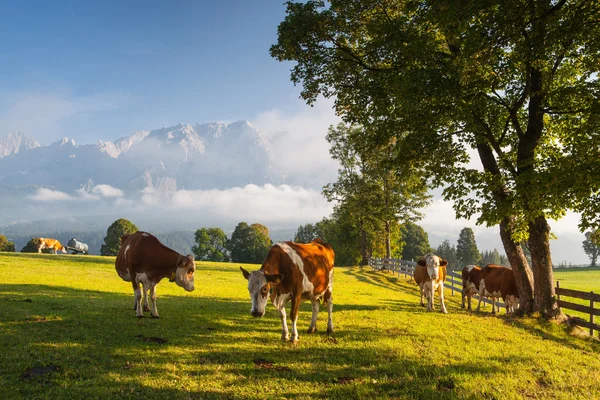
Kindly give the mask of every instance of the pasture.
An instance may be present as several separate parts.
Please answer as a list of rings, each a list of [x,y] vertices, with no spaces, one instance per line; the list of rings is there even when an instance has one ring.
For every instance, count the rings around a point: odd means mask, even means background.
[[[320,313],[317,334],[305,334],[310,321],[310,303],[303,303],[298,321],[300,340],[296,346],[280,341],[280,319],[271,304],[262,320],[250,317],[250,299],[238,264],[197,263],[196,290],[190,294],[164,279],[158,287],[159,320],[134,317],[132,285],[119,279],[114,270],[114,258],[83,256],[0,253],[0,398],[15,399],[129,398],[160,399],[216,398],[372,398],[515,399],[526,398],[581,399],[600,398],[600,342],[571,336],[564,327],[531,319],[514,319],[489,316],[489,306],[480,315],[460,309],[460,294],[445,293],[449,314],[427,313],[419,306],[418,287],[404,279],[382,272],[372,272],[370,267],[336,268],[333,294],[335,335],[326,337],[326,312]],[[557,275],[586,280],[565,270]],[[259,266],[244,266],[254,271]]]

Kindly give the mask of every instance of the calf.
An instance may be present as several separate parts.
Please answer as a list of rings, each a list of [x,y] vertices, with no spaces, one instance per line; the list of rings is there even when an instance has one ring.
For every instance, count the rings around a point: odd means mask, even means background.
[[[519,303],[518,291],[514,274],[511,268],[500,266],[493,264],[488,264],[483,269],[483,279],[479,288],[480,301],[477,311],[481,302],[481,296],[484,295],[491,297],[492,301],[492,314],[496,313],[496,301],[501,297],[505,304],[507,314],[514,313]]]
[[[152,303],[151,314],[152,318],[159,318],[156,303],[156,285],[164,278],[168,278],[187,291],[194,291],[194,285],[195,263],[192,255],[184,256],[165,246],[155,237],[148,233],[139,231],[130,235],[126,235],[121,238],[121,247],[116,258],[115,265],[118,275],[124,280],[132,283],[134,294],[134,308],[137,317],[143,318],[142,299],[143,292],[146,309],[147,307],[147,296],[145,292],[149,291]]]
[[[57,254],[58,251],[65,253],[67,253],[67,251],[64,246],[62,246],[60,242],[58,240],[50,238],[45,238],[41,237],[37,239],[38,244],[37,249],[38,253],[41,253],[43,249],[51,249],[53,254]]]
[[[418,260],[414,275],[415,282],[418,284],[420,289],[421,305],[424,306],[423,301],[423,296],[425,295],[427,299],[427,311],[433,311],[434,295],[435,290],[438,289],[441,305],[441,310],[444,314],[448,312],[445,306],[443,290],[446,277],[446,271],[447,261],[433,254],[428,254],[423,258]]]
[[[286,319],[285,305],[291,300],[291,308],[290,315],[292,322],[291,342],[297,342],[298,338],[297,323],[298,312],[301,300],[309,300],[312,304],[312,318],[308,333],[315,333],[320,298],[327,305],[328,315],[327,334],[333,333],[332,313],[333,305],[332,294],[334,263],[335,255],[330,245],[317,238],[310,243],[304,244],[289,242],[278,243],[271,247],[260,269],[251,273],[240,267],[244,276],[248,281],[248,289],[252,303],[251,313],[252,317],[263,317],[268,297],[279,312],[282,323],[282,340],[288,340],[289,334]]]
[[[465,299],[469,300],[468,301],[468,310],[472,310],[471,303],[472,296],[479,293],[480,282],[483,278],[483,273],[482,269],[478,266],[474,265],[468,265],[462,269],[462,280],[463,284],[462,295],[462,302],[461,306],[464,310],[465,306]],[[484,305],[485,308],[485,302]]]

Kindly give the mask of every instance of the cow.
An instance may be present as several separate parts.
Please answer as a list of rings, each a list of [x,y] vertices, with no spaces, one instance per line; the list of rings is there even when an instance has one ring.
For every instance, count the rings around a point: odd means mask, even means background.
[[[501,296],[505,304],[507,314],[511,314],[518,308],[519,302],[519,296],[515,278],[512,269],[506,267],[493,264],[487,264],[482,270],[483,274],[483,278],[479,289],[480,301],[478,305],[477,311],[479,311],[479,305],[481,302],[481,296],[485,295],[491,297],[492,301],[492,314],[496,314],[496,302]]]
[[[123,280],[132,283],[134,294],[134,309],[138,318],[143,318],[142,299],[143,292],[145,311],[150,310],[152,318],[159,318],[156,303],[156,285],[164,278],[169,278],[169,281],[174,282],[185,290],[190,292],[194,290],[194,276],[196,268],[193,255],[184,256],[162,244],[156,237],[146,232],[139,231],[133,234],[122,236],[121,241],[121,246],[115,261],[116,272]],[[147,295],[149,290],[153,308],[148,308]]]
[[[58,240],[50,238],[45,238],[41,237],[37,239],[37,249],[38,253],[41,253],[43,249],[51,249],[53,254],[57,254],[58,251],[65,253],[68,251],[61,244]]]
[[[448,312],[445,306],[443,290],[446,277],[446,271],[447,261],[433,254],[428,254],[417,261],[417,265],[415,269],[414,276],[415,282],[419,285],[421,305],[424,306],[423,301],[423,296],[425,295],[427,299],[427,311],[433,311],[433,307],[434,293],[436,289],[438,290],[441,304],[441,310],[444,314]]]
[[[263,317],[268,297],[279,312],[282,323],[282,335],[281,339],[285,341],[289,339],[295,344],[298,340],[297,319],[300,304],[302,300],[308,300],[312,302],[312,318],[308,333],[316,333],[316,322],[319,309],[319,302],[321,298],[327,307],[328,315],[327,335],[333,333],[332,311],[333,307],[332,291],[335,255],[330,245],[318,238],[307,244],[295,243],[290,241],[278,243],[271,247],[261,267],[258,271],[249,272],[240,266],[244,278],[248,280],[248,289],[252,303],[251,312],[252,317]],[[292,330],[290,339],[286,318],[285,305],[291,301],[290,317],[292,321]]]
[[[472,310],[471,303],[472,296],[475,294],[479,294],[480,283],[483,278],[483,273],[482,268],[476,265],[468,265],[463,268],[461,275],[462,275],[463,288],[462,291],[462,302],[461,306],[464,310],[465,306],[465,299],[469,300],[468,301],[468,310]],[[485,308],[485,302],[484,305]]]

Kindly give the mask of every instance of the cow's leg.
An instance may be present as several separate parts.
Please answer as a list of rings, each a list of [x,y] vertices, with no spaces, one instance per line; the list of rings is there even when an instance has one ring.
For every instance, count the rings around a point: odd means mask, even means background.
[[[156,300],[157,296],[156,291],[156,284],[151,283],[150,286],[149,293],[150,291],[150,299],[152,303],[151,313],[151,317],[154,318],[159,318],[159,315],[157,309],[157,305]]]
[[[136,315],[139,319],[143,317],[142,304],[142,289],[140,288],[140,284],[135,281],[135,278],[134,281],[134,291],[135,307]]]
[[[149,289],[146,287],[147,285],[142,284],[143,290],[143,311],[151,311],[148,300],[148,292],[151,291],[152,291],[152,287]]]
[[[426,283],[424,289],[427,300],[427,311],[433,311],[433,286],[428,283]]]
[[[447,314],[447,310],[445,306],[444,299],[444,286],[443,281],[439,286],[438,288],[441,306],[441,311],[442,313]]]
[[[496,308],[495,310],[497,299],[496,297],[492,295],[491,299],[492,301],[492,312],[491,312],[494,316],[496,313]]]
[[[319,309],[319,305],[320,299],[315,299],[317,300],[312,300],[312,316],[311,323],[308,329],[307,333],[310,334],[317,332],[316,325]]]
[[[292,326],[291,340],[294,344],[298,341],[298,337],[297,322],[299,308],[301,300],[301,295],[296,294],[294,293],[291,300],[291,310],[290,315],[292,322]]]
[[[473,294],[471,293],[467,296],[468,306],[468,310],[471,311],[472,311],[472,298]]]
[[[326,302],[327,306],[328,315],[327,334],[333,334],[334,328],[332,319],[333,305],[332,292],[328,290],[325,294],[324,298]]]
[[[423,284],[421,284],[419,285],[420,293],[420,305],[424,307],[425,307],[424,301],[425,293],[424,289]]]

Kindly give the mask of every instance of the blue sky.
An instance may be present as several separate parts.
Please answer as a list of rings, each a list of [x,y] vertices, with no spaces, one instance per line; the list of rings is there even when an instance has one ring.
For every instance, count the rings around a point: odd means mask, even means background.
[[[0,7],[3,22],[0,26],[0,50],[3,60],[0,64],[0,136],[15,130],[24,131],[44,142],[64,136],[72,137],[89,144],[99,139],[113,139],[139,129],[151,129],[181,122],[187,123],[249,119],[273,109],[290,112],[304,106],[298,98],[299,91],[289,80],[290,64],[279,63],[268,55],[269,46],[276,41],[277,26],[286,13],[283,1],[263,0],[258,1],[222,0],[216,1],[44,1],[3,3]]]

